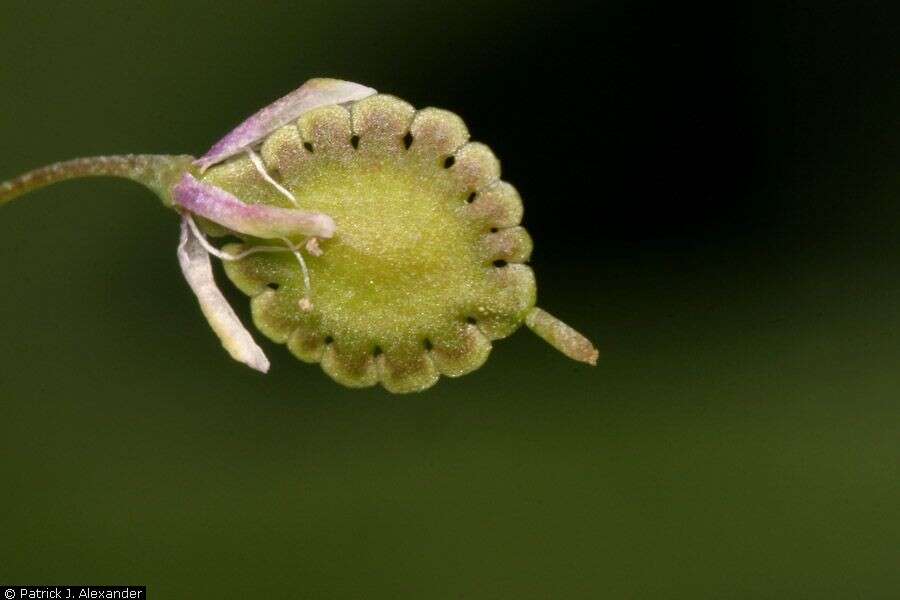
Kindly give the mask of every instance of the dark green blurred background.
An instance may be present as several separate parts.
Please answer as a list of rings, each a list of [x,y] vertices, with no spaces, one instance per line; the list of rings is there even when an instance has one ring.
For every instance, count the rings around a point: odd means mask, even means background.
[[[414,396],[346,390],[266,341],[273,369],[265,378],[229,360],[204,321],[175,263],[176,219],[138,185],[102,180],[65,184],[3,207],[0,218],[0,583],[108,583],[149,585],[150,598],[898,598],[900,593],[900,110],[895,16],[882,3],[745,3],[712,9],[662,2],[416,2],[164,3],[126,8],[119,2],[41,4],[5,1],[0,19],[0,179],[44,163],[73,156],[123,152],[200,153],[244,116],[314,76],[336,76],[369,84],[415,103],[453,108],[504,162],[505,177],[523,192],[543,306],[586,332],[602,350],[596,370],[569,362],[525,330],[498,344],[484,369]],[[247,301],[233,290],[229,296],[247,319]]]

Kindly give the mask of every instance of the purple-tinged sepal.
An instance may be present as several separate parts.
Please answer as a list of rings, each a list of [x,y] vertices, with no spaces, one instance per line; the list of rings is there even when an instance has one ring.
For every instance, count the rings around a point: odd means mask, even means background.
[[[341,80],[325,78],[317,78],[309,80],[297,89],[255,113],[220,140],[203,156],[194,162],[202,171],[222,161],[245,151],[261,141],[272,132],[296,119],[304,113],[319,107],[356,101],[377,94],[376,90],[360,84]]]
[[[209,220],[235,232],[266,239],[276,239],[294,237],[299,235],[322,238],[331,238],[336,228],[334,220],[326,214],[270,206],[262,204],[247,204],[225,190],[199,181],[187,172],[173,188],[173,197],[176,204],[186,210]]]
[[[224,347],[234,359],[245,364],[258,371],[265,373],[269,370],[270,364],[266,356],[240,321],[215,283],[210,258],[200,239],[193,234],[186,216],[181,223],[181,237],[178,249],[178,259],[185,278],[197,298],[204,315]]]

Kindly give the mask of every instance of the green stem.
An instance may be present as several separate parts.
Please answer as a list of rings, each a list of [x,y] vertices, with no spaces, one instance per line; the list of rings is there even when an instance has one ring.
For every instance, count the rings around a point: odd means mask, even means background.
[[[172,206],[170,189],[181,177],[184,173],[190,171],[194,157],[186,155],[121,155],[80,158],[56,163],[33,170],[0,184],[0,206],[31,191],[66,180],[85,177],[116,177],[125,178],[142,184],[157,194],[166,206]]]

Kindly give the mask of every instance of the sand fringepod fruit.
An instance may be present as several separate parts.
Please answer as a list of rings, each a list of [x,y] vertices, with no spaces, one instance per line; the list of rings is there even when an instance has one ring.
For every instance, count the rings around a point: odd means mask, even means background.
[[[209,254],[222,258],[227,276],[250,300],[253,323],[267,337],[286,346],[300,361],[319,363],[330,378],[351,388],[381,384],[391,392],[413,392],[431,387],[441,375],[456,377],[478,369],[487,360],[493,341],[507,336],[524,324],[570,358],[595,365],[598,353],[584,336],[536,306],[536,281],[528,264],[533,242],[521,224],[523,206],[516,188],[501,179],[500,164],[488,146],[471,140],[464,122],[454,113],[435,108],[415,109],[405,101],[356,84],[334,80],[313,80],[247,120],[196,161],[188,157],[146,157],[140,160],[142,169],[81,167],[77,173],[55,166],[0,186],[0,202],[40,185],[75,176],[101,174],[127,176],[153,188],[167,205],[182,213],[182,241],[178,251],[184,272],[212,326],[234,358],[265,372],[269,363],[215,286],[209,266]],[[242,241],[216,248],[207,237],[235,236]],[[110,165],[123,157],[104,158]]]

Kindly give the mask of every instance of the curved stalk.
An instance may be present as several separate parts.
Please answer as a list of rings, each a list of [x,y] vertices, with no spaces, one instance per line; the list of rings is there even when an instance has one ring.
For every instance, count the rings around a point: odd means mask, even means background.
[[[118,155],[80,158],[56,163],[35,169],[8,181],[0,183],[0,205],[35,190],[60,182],[72,179],[87,177],[117,177],[132,180],[145,186],[158,195],[166,206],[173,206],[170,189],[185,172],[189,172],[194,157],[187,155]]]

